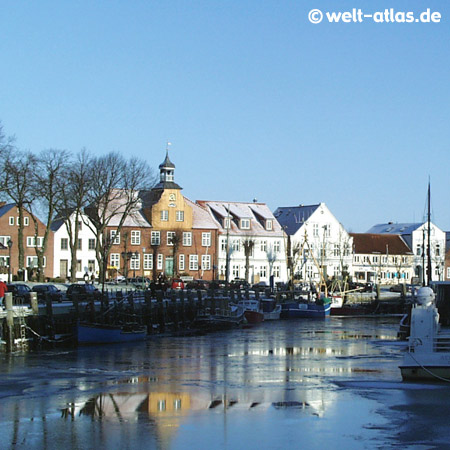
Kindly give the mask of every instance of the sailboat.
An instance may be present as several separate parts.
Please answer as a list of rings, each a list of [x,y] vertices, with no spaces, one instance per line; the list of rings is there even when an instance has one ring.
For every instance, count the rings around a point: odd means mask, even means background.
[[[441,331],[439,321],[439,315],[435,300],[435,293],[430,287],[432,275],[430,244],[430,183],[428,189],[428,238],[427,261],[427,285],[419,289],[416,295],[416,303],[411,307],[410,330],[408,341],[408,347],[401,365],[399,366],[403,380],[421,380],[450,381],[450,333]]]

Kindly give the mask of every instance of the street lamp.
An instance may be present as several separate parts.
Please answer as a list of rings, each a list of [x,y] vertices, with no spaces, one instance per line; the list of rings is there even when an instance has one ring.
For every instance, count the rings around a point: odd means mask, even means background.
[[[11,248],[13,243],[11,239],[9,239],[7,243],[7,244],[9,251],[9,256],[8,273],[8,283],[12,282],[11,281]]]
[[[146,288],[145,287],[144,276],[144,257],[146,249],[145,247],[143,248],[142,249],[142,280],[142,289]]]

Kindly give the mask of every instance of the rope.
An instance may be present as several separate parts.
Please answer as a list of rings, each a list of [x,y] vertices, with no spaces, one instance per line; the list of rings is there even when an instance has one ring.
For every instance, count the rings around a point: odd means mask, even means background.
[[[414,361],[426,372],[437,379],[438,379],[445,382],[450,382],[450,379],[445,378],[441,377],[440,376],[435,374],[418,362],[416,358],[411,354],[413,353],[409,353],[409,354]]]
[[[29,327],[30,326],[25,325],[24,327],[41,340],[44,340],[50,342],[64,342],[64,341],[72,339],[72,337],[70,337],[63,339],[60,340],[50,339],[46,337],[39,335],[36,331]]]

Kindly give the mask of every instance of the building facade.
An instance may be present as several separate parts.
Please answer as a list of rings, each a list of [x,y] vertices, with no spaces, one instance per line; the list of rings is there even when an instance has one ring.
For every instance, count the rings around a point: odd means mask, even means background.
[[[410,283],[414,276],[414,267],[413,262],[414,256],[411,250],[404,240],[400,235],[386,234],[349,233],[353,240],[353,261],[351,274],[354,281],[361,282],[371,282],[379,284],[385,284]]]
[[[332,278],[338,279],[345,276],[351,271],[352,257],[351,253],[352,245],[352,238],[324,203],[306,206],[280,207],[274,212],[274,216],[289,237],[289,242],[292,273],[294,279],[317,283],[321,281],[322,275],[325,280]]]
[[[207,210],[211,219],[218,229],[217,242],[217,253],[216,262],[219,279],[230,281],[237,279],[244,279],[252,284],[260,282],[270,283],[271,275],[275,283],[287,281],[286,262],[286,236],[266,204],[254,202],[250,203],[240,202],[212,201],[196,201],[199,205]]]

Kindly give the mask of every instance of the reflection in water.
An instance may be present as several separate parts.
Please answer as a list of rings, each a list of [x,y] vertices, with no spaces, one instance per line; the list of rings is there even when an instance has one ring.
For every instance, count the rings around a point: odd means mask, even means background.
[[[267,445],[273,436],[267,436],[265,421],[277,422],[282,431],[285,420],[305,420],[318,417],[331,430],[330,418],[334,418],[336,429],[340,433],[342,411],[348,407],[356,416],[348,426],[382,419],[368,416],[374,407],[359,400],[351,406],[346,405],[349,390],[335,386],[335,380],[400,379],[397,367],[399,349],[388,344],[396,338],[397,321],[388,322],[339,320],[301,321],[264,323],[257,327],[203,336],[178,338],[162,337],[143,343],[104,348],[94,347],[79,349],[54,362],[50,355],[32,355],[25,357],[20,373],[15,374],[24,388],[13,398],[4,397],[0,414],[0,421],[7,427],[8,442],[29,442],[32,436],[41,440],[50,436],[53,444],[58,442],[56,435],[69,435],[78,449],[84,445],[116,448],[143,447],[144,442],[152,442],[159,448],[189,448],[195,445],[195,439],[221,439],[222,447],[229,445],[237,429],[248,425],[251,438],[263,436]],[[306,440],[309,432],[299,425],[291,431]],[[277,441],[281,446],[286,436],[278,435]],[[53,425],[47,429],[44,424],[49,422]],[[314,428],[325,426],[315,422]],[[37,376],[36,364],[42,373]],[[244,439],[240,446],[248,446]],[[368,409],[358,413],[358,408]]]

